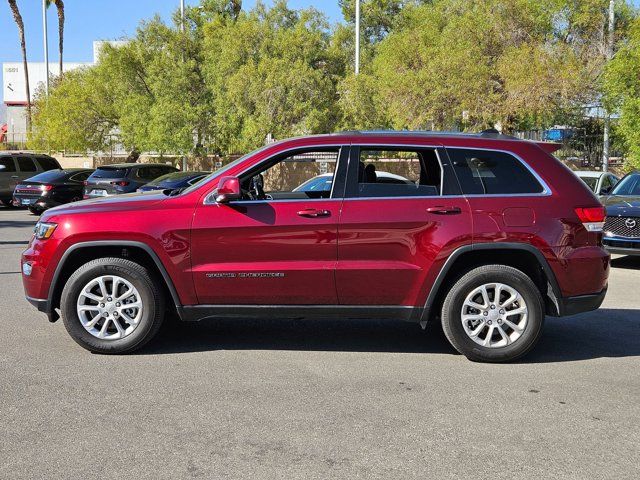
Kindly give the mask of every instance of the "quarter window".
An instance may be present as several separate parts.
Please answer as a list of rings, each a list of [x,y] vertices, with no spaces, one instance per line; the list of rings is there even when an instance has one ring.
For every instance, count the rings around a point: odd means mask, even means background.
[[[430,149],[420,150],[377,148],[367,148],[360,149],[358,160],[358,180],[356,196],[361,197],[395,197],[436,196],[440,195],[442,174],[440,165],[435,151]]]
[[[55,169],[59,169],[60,167],[57,162],[53,159],[48,157],[37,157],[37,160],[41,167],[43,171],[53,170]]]
[[[464,194],[531,194],[542,193],[544,190],[541,184],[522,162],[512,155],[505,152],[478,150],[456,149],[447,149]]]

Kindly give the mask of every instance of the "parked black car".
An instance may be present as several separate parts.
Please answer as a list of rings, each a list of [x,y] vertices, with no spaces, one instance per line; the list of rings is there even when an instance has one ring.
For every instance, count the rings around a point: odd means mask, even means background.
[[[0,202],[7,206],[12,206],[12,195],[17,184],[41,172],[48,171],[54,169],[61,169],[60,165],[56,159],[47,155],[24,152],[0,152]]]
[[[33,214],[40,214],[46,209],[63,204],[80,200],[83,198],[84,181],[93,173],[92,169],[58,169],[41,173],[23,181],[15,187],[13,194],[13,206],[27,206]]]
[[[99,167],[88,179],[85,184],[84,198],[96,198],[119,194],[136,192],[138,188],[163,175],[179,171],[175,167],[163,164],[129,164],[118,164]]]
[[[606,209],[606,218],[604,228],[604,237],[603,242],[606,249],[611,253],[627,255],[640,255],[640,172],[636,171],[628,174],[614,187],[609,196],[602,199]]]
[[[210,172],[174,172],[162,176],[142,186],[137,190],[141,192],[163,190],[176,190],[191,186],[210,174]]]

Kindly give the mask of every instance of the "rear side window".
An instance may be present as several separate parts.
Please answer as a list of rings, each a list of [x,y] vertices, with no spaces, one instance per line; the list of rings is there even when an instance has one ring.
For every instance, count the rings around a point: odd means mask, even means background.
[[[33,159],[28,157],[19,157],[17,158],[18,162],[18,167],[21,172],[36,172],[37,168],[35,164]]]
[[[60,167],[57,162],[57,161],[51,158],[45,157],[39,157],[38,156],[37,161],[40,165],[42,169],[42,170],[46,171],[50,170],[59,169]]]
[[[82,182],[84,181],[90,176],[91,172],[80,172],[70,177],[69,180],[76,182]]]
[[[164,167],[158,166],[150,166],[148,167],[143,167],[139,168],[136,172],[136,178],[147,180],[153,180],[163,175],[168,172]]]
[[[496,195],[505,194],[534,194],[543,192],[544,188],[527,167],[511,154],[504,152],[482,150],[460,149],[447,149],[462,189],[463,194]]]
[[[0,173],[3,172],[15,172],[16,170],[14,159],[11,157],[0,157],[0,165],[4,166],[5,168],[4,169],[0,169]]]

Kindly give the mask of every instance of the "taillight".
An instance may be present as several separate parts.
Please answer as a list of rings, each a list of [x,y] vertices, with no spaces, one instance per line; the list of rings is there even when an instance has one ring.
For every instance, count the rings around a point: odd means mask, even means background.
[[[575,211],[579,219],[588,231],[593,232],[598,232],[603,230],[606,213],[604,206],[599,206],[595,207],[576,207]]]
[[[55,187],[52,185],[41,185],[40,188],[40,190],[44,192],[52,190]]]
[[[113,185],[119,186],[122,187],[128,186],[130,182],[128,181],[119,181],[115,182],[109,182]]]

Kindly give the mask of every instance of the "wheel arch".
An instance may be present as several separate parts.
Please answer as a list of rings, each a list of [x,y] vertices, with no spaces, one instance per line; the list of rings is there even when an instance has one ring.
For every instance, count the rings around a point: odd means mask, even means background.
[[[77,268],[89,261],[98,258],[111,257],[126,258],[144,266],[156,274],[162,282],[162,286],[170,294],[178,313],[181,314],[181,305],[179,297],[172,280],[162,262],[154,250],[148,245],[142,242],[111,240],[107,241],[98,241],[82,242],[72,245],[65,251],[57,265],[52,278],[47,301],[49,313],[54,322],[58,316],[55,309],[59,308],[61,295],[66,281]]]
[[[450,255],[437,276],[427,297],[420,320],[422,322],[428,322],[431,315],[439,312],[447,292],[463,274],[479,266],[489,264],[501,264],[513,267],[530,276],[540,291],[545,303],[546,314],[552,316],[562,316],[561,297],[561,292],[554,273],[543,254],[535,247],[529,244],[501,242],[499,243],[485,243],[469,245],[458,248]]]

